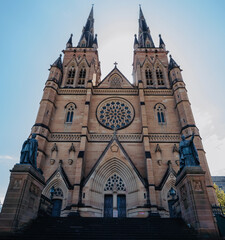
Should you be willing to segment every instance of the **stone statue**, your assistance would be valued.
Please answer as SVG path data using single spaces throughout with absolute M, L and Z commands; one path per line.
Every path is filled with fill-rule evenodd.
M 34 167 L 37 168 L 37 161 L 36 163 L 37 155 L 38 141 L 35 139 L 36 135 L 37 134 L 32 134 L 31 138 L 29 140 L 29 138 L 24 142 L 22 147 L 20 160 L 20 164 L 30 164 Z
M 194 132 L 190 140 L 185 140 L 185 136 L 183 134 L 182 136 L 182 140 L 179 145 L 180 161 L 180 170 L 181 170 L 186 166 L 199 166 L 200 164 L 198 154 L 195 146 L 193 142 L 194 136 Z

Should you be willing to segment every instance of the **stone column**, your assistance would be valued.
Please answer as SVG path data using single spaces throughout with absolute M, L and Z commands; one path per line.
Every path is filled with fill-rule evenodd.
M 11 171 L 10 181 L 0 216 L 0 232 L 12 232 L 18 229 L 31 220 L 36 218 L 38 213 L 41 195 L 45 182 L 43 175 L 35 169 L 32 165 L 28 164 L 16 164 Z
M 182 217 L 186 223 L 191 225 L 197 231 L 204 236 L 217 236 L 218 232 L 216 224 L 214 218 L 211 205 L 209 201 L 205 183 L 205 173 L 200 166 L 190 166 L 192 167 L 185 166 L 182 171 L 178 174 L 176 182 L 176 188 L 177 188 L 180 201 L 181 213 Z

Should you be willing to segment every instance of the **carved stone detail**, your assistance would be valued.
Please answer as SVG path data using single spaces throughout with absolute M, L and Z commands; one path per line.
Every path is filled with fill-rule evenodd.
M 80 134 L 74 134 L 70 133 L 66 134 L 57 133 L 53 133 L 50 135 L 50 139 L 48 140 L 53 141 L 80 141 Z
M 118 148 L 120 148 L 115 144 L 111 146 L 111 151 L 114 152 L 118 152 Z
M 175 142 L 173 141 L 177 142 L 180 142 L 180 134 L 150 134 L 149 137 L 149 141 L 152 142 Z
M 50 159 L 50 163 L 52 166 L 55 162 L 55 159 Z
M 175 160 L 176 165 L 179 166 L 180 164 L 179 160 Z
M 178 152 L 179 154 L 179 149 L 175 143 L 173 147 L 173 152 Z
M 202 184 L 200 180 L 193 180 L 193 183 L 194 191 L 200 192 L 198 191 L 203 191 Z
M 160 147 L 158 143 L 155 150 L 155 152 L 160 152 L 161 153 L 162 152 Z
M 85 89 L 59 89 L 58 92 L 58 94 L 73 95 L 78 95 L 82 94 L 86 95 L 87 90 Z
M 22 181 L 22 179 L 15 179 L 12 187 L 13 190 L 17 190 L 20 189 Z
M 58 152 L 58 148 L 56 144 L 55 142 L 51 150 L 52 154 L 54 151 Z
M 171 96 L 173 95 L 173 91 L 169 89 L 144 89 L 144 94 L 147 95 L 166 95 Z
M 162 164 L 162 160 L 157 160 L 158 165 L 161 166 Z
M 71 165 L 73 164 L 73 160 L 72 159 L 68 159 L 68 164 Z
M 69 154 L 71 151 L 75 152 L 75 148 L 73 144 L 74 143 L 72 143 L 69 149 Z
M 114 94 L 116 93 L 120 95 L 124 95 L 129 94 L 129 95 L 133 94 L 134 95 L 138 95 L 138 90 L 136 89 L 93 89 L 93 94 L 102 94 L 106 95 L 107 94 L 109 95 Z
M 37 186 L 33 183 L 31 183 L 29 190 L 30 192 L 36 196 L 40 195 L 39 194 L 39 190 L 40 191 L 39 187 Z

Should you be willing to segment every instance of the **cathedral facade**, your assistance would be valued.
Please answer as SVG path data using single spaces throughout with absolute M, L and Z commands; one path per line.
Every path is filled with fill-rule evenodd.
M 72 41 L 72 34 L 66 45 L 63 60 L 61 55 L 51 66 L 49 76 L 46 82 L 36 121 L 31 132 L 37 134 L 38 146 L 37 166 L 42 170 L 46 183 L 42 195 L 53 200 L 53 216 L 67 216 L 73 214 L 78 214 L 84 217 L 148 217 L 150 213 L 166 217 L 171 215 L 171 203 L 176 197 L 176 177 L 179 170 L 179 144 L 182 134 L 189 138 L 194 132 L 194 140 L 198 153 L 201 167 L 205 172 L 205 183 L 209 200 L 212 205 L 216 203 L 216 198 L 199 131 L 195 123 L 182 74 L 181 69 L 171 56 L 168 58 L 165 44 L 159 34 L 159 46 L 155 46 L 141 8 L 140 8 L 138 36 L 134 38 L 133 72 L 133 83 L 129 82 L 116 65 L 108 75 L 102 79 L 98 51 L 97 35 L 94 35 L 93 7 L 82 32 L 78 45 L 74 47 Z

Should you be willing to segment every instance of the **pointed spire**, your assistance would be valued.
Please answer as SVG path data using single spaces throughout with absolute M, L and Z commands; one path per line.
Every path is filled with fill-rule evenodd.
M 69 39 L 66 45 L 66 48 L 72 48 L 73 47 L 72 40 L 73 34 L 71 34 Z
M 165 51 L 165 44 L 161 36 L 161 34 L 159 34 L 159 48 L 163 48 Z
M 180 67 L 175 61 L 170 54 L 170 60 L 169 64 L 168 68 L 169 66 L 169 71 L 173 69 L 174 68 L 179 68 L 180 70 Z
M 151 36 L 149 28 L 147 25 L 147 24 L 142 11 L 141 7 L 140 5 L 139 14 L 139 32 L 138 37 L 139 47 L 146 48 L 155 48 L 154 43 Z
M 60 55 L 56 60 L 51 66 L 52 67 L 56 67 L 60 69 L 62 72 L 63 68 L 62 61 L 61 59 L 62 55 L 61 53 Z
M 83 47 L 92 48 L 93 43 L 94 39 L 94 26 L 93 9 L 93 4 L 91 10 L 85 26 L 83 29 L 82 34 L 80 40 L 78 44 L 78 47 Z

